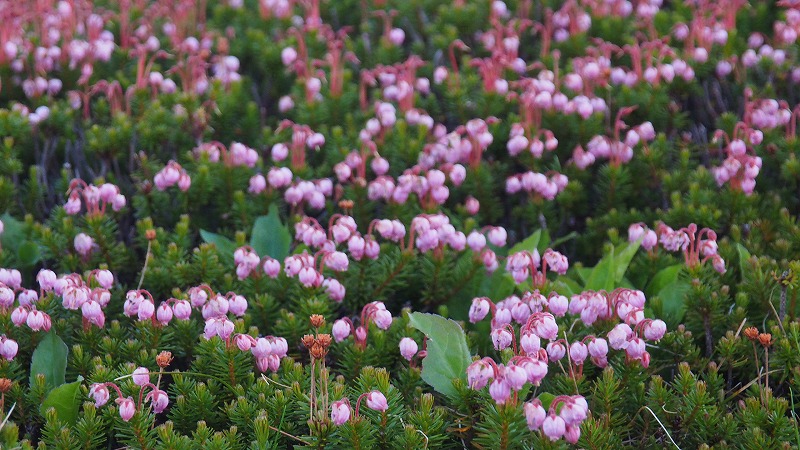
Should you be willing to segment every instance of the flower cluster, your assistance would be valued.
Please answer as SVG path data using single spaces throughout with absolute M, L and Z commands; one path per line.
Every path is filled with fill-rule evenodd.
M 664 249 L 671 252 L 682 251 L 684 255 L 684 260 L 687 267 L 692 268 L 698 267 L 705 262 L 710 260 L 713 268 L 722 275 L 726 272 L 725 261 L 717 252 L 716 232 L 708 228 L 699 229 L 694 223 L 678 230 L 674 230 L 665 224 L 659 223 L 657 228 L 659 241 Z
M 384 394 L 376 390 L 361 394 L 356 403 L 355 413 L 357 418 L 359 415 L 360 406 L 362 399 L 366 399 L 366 404 L 368 408 L 381 412 L 386 412 L 388 408 L 388 403 Z M 342 425 L 350 420 L 352 414 L 349 399 L 345 398 L 332 403 L 331 408 L 331 421 L 337 426 Z
M 109 183 L 105 183 L 98 187 L 93 184 L 88 184 L 80 179 L 72 179 L 67 195 L 69 196 L 67 201 L 64 205 L 64 209 L 67 214 L 72 215 L 78 214 L 84 205 L 88 216 L 103 215 L 108 204 L 115 211 L 120 211 L 126 204 L 126 197 L 121 194 L 120 190 L 116 185 Z
M 529 171 L 523 174 L 519 174 L 509 177 L 506 181 L 505 188 L 507 193 L 512 194 L 522 191 L 547 200 L 553 200 L 558 194 L 564 190 L 568 183 L 568 179 L 565 175 L 558 173 L 552 173 L 548 176 L 537 172 Z
M 547 281 L 546 277 L 548 269 L 552 272 L 562 275 L 566 273 L 569 267 L 567 257 L 558 252 L 548 248 L 541 257 L 536 249 L 529 251 L 522 251 L 509 255 L 506 261 L 506 269 L 512 276 L 515 282 L 519 284 L 530 278 L 534 287 L 543 287 Z
M 573 153 L 572 162 L 580 169 L 585 169 L 599 159 L 608 159 L 612 166 L 617 166 L 629 162 L 634 154 L 633 148 L 641 143 L 646 146 L 647 142 L 654 140 L 656 135 L 653 125 L 649 122 L 645 122 L 628 130 L 623 140 L 620 135 L 622 130 L 628 126 L 622 121 L 622 117 L 632 112 L 634 108 L 624 108 L 618 113 L 613 138 L 603 135 L 595 135 L 586 145 L 587 152 L 580 145 L 576 147 Z
M 762 158 L 748 152 L 747 142 L 736 135 L 740 131 L 747 136 L 747 141 L 754 146 L 760 144 L 763 139 L 763 133 L 758 130 L 747 131 L 739 126 L 744 124 L 740 122 L 734 135 L 734 139 L 729 142 L 725 149 L 727 157 L 719 167 L 712 168 L 712 173 L 718 185 L 721 186 L 726 183 L 730 183 L 732 189 L 741 191 L 748 195 L 752 194 L 756 185 L 756 179 L 762 167 Z
M 554 442 L 563 437 L 568 443 L 575 444 L 580 437 L 580 424 L 588 417 L 589 411 L 588 404 L 583 396 L 577 395 L 571 396 L 564 395 L 553 398 L 548 410 L 544 408 L 540 399 L 535 399 L 524 404 L 524 411 L 529 430 L 541 430 L 542 434 Z
M 118 395 L 115 401 L 118 406 L 118 411 L 123 421 L 128 422 L 137 411 L 141 411 L 145 403 L 149 403 L 155 414 L 163 412 L 169 404 L 169 397 L 166 391 L 159 389 L 163 369 L 169 365 L 172 359 L 171 352 L 162 352 L 155 358 L 159 367 L 158 380 L 155 385 L 151 383 L 151 373 L 147 367 L 139 367 L 129 374 L 134 384 L 139 387 L 138 402 L 134 400 L 133 396 L 124 396 L 119 386 L 113 382 L 95 383 L 90 387 L 89 393 L 98 408 L 106 404 L 110 398 L 109 387 L 113 388 Z M 144 396 L 145 391 L 149 388 L 149 392 Z
M 18 279 L 13 275 L 14 271 L 8 271 L 0 268 L 0 283 L 8 282 L 12 285 L 0 284 L 0 301 L 4 308 L 12 308 L 14 304 L 14 296 L 16 291 L 17 306 L 11 313 L 11 322 L 18 327 L 26 324 L 31 330 L 36 331 L 42 330 L 47 331 L 51 329 L 51 318 L 49 314 L 38 309 L 37 305 L 42 297 L 50 293 L 61 298 L 61 306 L 67 310 L 80 310 L 84 328 L 88 329 L 92 325 L 103 328 L 105 324 L 105 315 L 104 310 L 109 303 L 111 298 L 110 290 L 114 284 L 114 276 L 109 270 L 94 270 L 89 273 L 85 281 L 79 274 L 73 273 L 58 277 L 51 270 L 43 269 L 37 274 L 37 281 L 40 287 L 39 294 L 34 290 L 22 288 Z M 10 275 L 4 276 L 4 270 Z
M 628 241 L 632 243 L 641 240 L 641 247 L 650 252 L 658 243 L 658 238 L 657 234 L 643 223 L 639 222 L 630 225 L 628 229 Z
M 538 386 L 548 373 L 549 363 L 569 356 L 569 376 L 582 373 L 584 363 L 588 359 L 601 368 L 608 364 L 609 345 L 616 350 L 624 350 L 628 361 L 640 361 L 643 367 L 648 367 L 650 359 L 643 339 L 658 341 L 663 337 L 667 327 L 663 321 L 644 318 L 644 294 L 640 291 L 621 288 L 610 293 L 588 291 L 573 296 L 571 300 L 554 292 L 547 299 L 537 291 L 526 293 L 522 299 L 512 296 L 495 305 L 487 298 L 475 298 L 469 312 L 471 322 L 481 321 L 492 311 L 491 336 L 495 349 L 500 350 L 513 346 L 514 356 L 504 365 L 486 357 L 471 364 L 467 370 L 467 380 L 471 389 L 480 390 L 492 381 L 488 392 L 499 405 L 517 399 L 510 394 L 520 391 L 527 382 Z M 581 323 L 589 327 L 599 320 L 607 322 L 616 319 L 623 320 L 604 338 L 592 335 L 570 342 L 566 338 L 558 338 L 559 328 L 556 318 L 568 313 L 580 316 Z M 552 439 L 557 439 L 565 433 L 562 422 L 561 428 L 544 427 L 543 432 Z M 535 414 L 538 420 L 528 419 L 532 430 L 540 428 L 545 419 L 543 409 Z M 512 320 L 521 325 L 517 331 L 512 325 Z M 550 341 L 545 347 L 542 340 Z M 555 409 L 551 409 L 551 415 L 555 416 Z M 575 424 L 562 417 L 569 424 Z M 518 345 L 515 334 L 519 337 Z
M 278 131 L 289 128 L 291 128 L 292 132 L 291 141 L 288 145 L 284 143 L 278 143 L 274 145 L 271 150 L 271 157 L 274 162 L 279 162 L 284 161 L 291 152 L 291 168 L 296 170 L 305 167 L 306 163 L 306 150 L 309 149 L 318 151 L 325 145 L 325 138 L 321 133 L 315 132 L 308 126 L 293 123 L 289 121 L 283 121 Z
M 388 330 L 393 321 L 392 314 L 388 311 L 383 303 L 378 301 L 374 301 L 364 306 L 362 310 L 360 324 L 357 328 L 349 318 L 340 319 L 334 322 L 332 329 L 333 338 L 337 342 L 342 342 L 353 334 L 356 346 L 366 348 L 369 328 L 369 323 L 372 322 L 381 330 Z
M 645 340 L 657 341 L 661 339 L 666 331 L 666 326 L 664 322 L 660 320 L 642 319 L 632 330 L 628 323 L 623 323 L 619 324 L 608 333 L 608 343 L 614 350 L 625 350 L 627 361 L 640 361 L 643 367 L 649 367 L 650 356 L 645 347 Z
M 174 161 L 170 161 L 167 165 L 154 176 L 154 184 L 158 190 L 163 191 L 172 186 L 177 185 L 180 190 L 184 192 L 188 191 L 191 185 L 191 179 L 186 170 L 181 167 L 181 165 Z
M 637 405 L 628 389 L 618 389 L 620 421 L 587 421 L 588 404 L 615 407 L 588 393 L 612 392 L 660 366 L 675 369 L 674 353 L 693 365 L 715 354 L 715 340 L 760 305 L 738 302 L 746 292 L 768 292 L 773 280 L 783 289 L 777 327 L 749 339 L 761 344 L 752 361 L 737 354 L 709 368 L 734 386 L 755 365 L 760 392 L 786 392 L 769 379 L 769 346 L 786 351 L 784 331 L 794 324 L 794 261 L 797 203 L 792 195 L 800 178 L 796 154 L 799 113 L 791 87 L 800 80 L 796 51 L 800 12 L 797 0 L 748 7 L 747 1 L 577 0 L 554 2 L 456 0 L 440 15 L 427 4 L 410 20 L 376 0 L 350 16 L 318 0 L 258 0 L 260 17 L 235 0 L 197 9 L 191 0 L 103 2 L 102 12 L 89 0 L 38 1 L 26 6 L 0 0 L 0 64 L 1 128 L 0 204 L 26 220 L 7 219 L 0 260 L 21 270 L 0 269 L 0 357 L 0 393 L 9 393 L 10 379 L 19 380 L 9 424 L 34 446 L 50 447 L 58 439 L 52 413 L 30 418 L 31 400 L 49 402 L 17 373 L 45 332 L 62 337 L 70 351 L 69 372 L 95 378 L 89 394 L 100 407 L 116 392 L 120 433 L 101 435 L 101 446 L 157 446 L 181 441 L 201 410 L 220 420 L 197 425 L 196 442 L 205 438 L 202 428 L 227 429 L 244 416 L 251 425 L 217 437 L 233 443 L 259 441 L 271 423 L 275 445 L 321 442 L 338 449 L 350 441 L 382 449 L 405 430 L 403 446 L 420 448 L 463 439 L 465 446 L 493 446 L 503 414 L 476 414 L 466 423 L 452 413 L 496 402 L 499 412 L 524 410 L 529 427 L 546 439 L 597 446 L 608 434 L 636 442 Z M 417 369 L 441 340 L 416 330 L 415 312 L 392 316 L 400 307 L 464 315 L 462 298 L 472 298 L 462 354 L 471 396 L 430 395 L 448 391 Z M 684 428 L 695 417 L 730 413 L 707 402 L 691 412 L 670 399 L 675 383 L 665 383 L 662 398 L 675 406 L 652 414 L 689 447 L 727 438 Z M 747 437 L 766 429 L 781 438 L 786 425 L 763 424 L 773 410 L 764 394 L 760 405 L 745 398 L 734 415 Z M 683 327 L 656 349 L 668 326 L 650 315 L 646 295 L 634 286 L 685 306 L 693 315 L 665 307 Z M 787 271 L 780 277 L 743 277 L 739 269 L 721 278 L 733 240 L 760 257 L 751 260 L 758 273 Z M 181 355 L 169 390 L 141 358 L 165 344 Z M 265 416 L 264 393 L 289 412 L 308 400 L 310 417 L 287 414 L 284 428 Z M 80 443 L 109 416 L 85 410 L 68 431 Z M 674 230 L 658 220 L 701 216 L 736 238 L 718 240 L 714 231 L 693 224 Z M 606 230 L 625 253 L 610 252 L 592 270 L 580 264 L 601 254 L 596 246 Z M 250 245 L 228 247 L 208 233 L 253 237 Z M 141 425 L 172 406 L 169 421 L 140 436 Z M 332 314 L 330 335 L 321 315 L 312 314 L 313 335 L 296 318 L 297 313 Z M 397 403 L 393 385 L 423 393 L 422 399 Z M 739 352 L 738 334 L 718 342 L 725 354 Z M 520 433 L 510 433 L 506 448 L 530 447 Z M 529 391 L 568 387 L 571 395 L 530 395 Z M 792 377 L 791 359 L 779 354 L 771 360 Z M 626 245 L 615 235 L 621 219 L 630 221 Z M 98 377 L 123 369 L 119 387 Z M 285 360 L 303 344 L 308 351 L 292 364 Z M 706 339 L 706 358 L 695 351 L 699 335 Z M 664 441 L 658 435 L 641 437 L 643 447 Z M 358 417 L 361 400 L 378 413 Z M 191 384 L 205 375 L 227 383 Z M 37 289 L 23 287 L 40 268 Z M 279 246 L 261 232 L 278 229 Z M 388 364 L 403 373 L 375 373 Z M 492 352 L 469 361 L 476 348 Z M 251 364 L 267 376 L 253 378 Z M 172 405 L 166 391 L 180 393 Z M 691 185 L 689 197 L 676 193 Z
M 270 371 L 275 372 L 279 369 L 282 358 L 287 357 L 288 347 L 288 343 L 284 338 L 280 337 L 270 336 L 255 338 L 249 335 L 241 334 L 237 334 L 233 340 L 238 348 L 242 351 L 250 351 L 255 358 L 257 368 L 262 372 Z

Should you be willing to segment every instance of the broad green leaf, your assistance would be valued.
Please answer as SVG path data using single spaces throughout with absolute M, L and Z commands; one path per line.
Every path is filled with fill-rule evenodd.
M 585 280 L 585 289 L 596 291 L 603 290 L 610 292 L 617 287 L 624 285 L 630 285 L 630 282 L 623 283 L 624 277 L 630 263 L 639 248 L 641 244 L 641 240 L 636 242 L 622 245 L 605 255 L 589 273 L 587 269 L 578 269 L 578 275 Z
M 577 273 L 579 280 L 585 284 L 586 284 L 593 270 L 593 268 L 581 267 L 576 267 L 575 269 L 575 273 Z
M 41 258 L 41 254 L 38 245 L 31 241 L 26 240 L 17 248 L 17 256 L 19 261 L 23 266 L 28 267 L 32 266 L 38 262 Z
M 542 237 L 542 230 L 540 229 L 535 232 L 525 239 L 523 241 L 519 242 L 510 249 L 508 253 L 510 255 L 518 252 L 525 251 L 532 252 L 538 249 L 539 244 Z
M 657 295 L 667 286 L 677 281 L 681 271 L 684 267 L 684 264 L 678 264 L 669 266 L 659 271 L 651 280 L 647 285 L 646 292 L 648 297 L 652 297 Z
M 616 275 L 615 264 L 615 253 L 613 247 L 610 253 L 603 257 L 592 270 L 586 282 L 585 289 L 596 291 L 605 290 L 609 292 L 614 289 L 615 273 Z
M 50 407 L 55 408 L 58 419 L 71 425 L 73 425 L 77 420 L 80 404 L 81 406 L 80 388 L 83 377 L 79 375 L 75 382 L 63 384 L 50 391 L 40 407 L 40 412 L 44 417 L 46 412 Z
M 553 247 L 552 242 L 551 244 L 549 233 L 547 229 L 538 230 L 542 233 L 541 234 L 540 238 L 536 247 L 540 254 L 543 254 L 546 249 Z
M 57 336 L 54 331 L 50 331 L 39 344 L 33 353 L 32 358 L 30 376 L 30 384 L 34 386 L 37 374 L 43 374 L 49 391 L 65 383 L 65 378 L 68 348 L 61 338 Z
M 555 281 L 555 291 L 569 298 L 573 295 L 580 294 L 583 290 L 580 284 L 576 281 L 568 277 L 562 277 L 558 277 Z
M 538 397 L 542 405 L 545 410 L 549 410 L 550 406 L 551 406 L 553 401 L 556 397 L 556 396 L 548 392 L 542 392 Z
M 465 380 L 467 367 L 471 364 L 471 358 L 464 331 L 456 322 L 434 314 L 414 312 L 409 317 L 409 322 L 411 326 L 419 330 L 427 336 L 427 355 L 422 362 L 422 379 L 437 391 L 445 395 L 452 396 L 457 395 L 451 380 L 460 378 Z
M 568 234 L 557 239 L 551 242 L 549 246 L 552 248 L 555 248 L 560 245 L 578 237 L 579 235 L 577 232 L 573 231 Z
M 688 283 L 680 278 L 681 273 L 684 268 L 684 264 L 676 264 L 665 268 L 659 271 L 649 282 L 645 291 L 647 296 L 649 305 L 657 317 L 662 319 L 670 326 L 677 326 L 683 318 L 685 311 L 684 297 L 690 287 Z
M 619 284 L 622 280 L 633 258 L 641 245 L 642 239 L 644 238 L 641 238 L 635 242 L 627 244 L 623 249 L 617 248 L 615 252 L 614 260 L 615 272 L 614 280 L 615 284 Z
M 658 314 L 658 306 L 660 306 L 661 312 L 660 317 L 670 326 L 678 325 L 683 319 L 686 312 L 685 297 L 686 293 L 690 290 L 690 285 L 685 281 L 681 280 L 677 280 L 663 287 L 654 298 L 652 304 L 654 309 Z
M 201 238 L 207 243 L 215 245 L 216 249 L 224 258 L 232 260 L 233 258 L 233 254 L 237 247 L 235 242 L 224 236 L 201 229 L 200 232 Z
M 479 288 L 478 296 L 485 296 L 494 299 L 501 299 L 513 294 L 515 287 L 515 283 L 505 270 L 499 269 L 489 275 L 485 275 Z
M 19 221 L 9 214 L 5 212 L 0 218 L 2 221 L 5 229 L 0 237 L 0 243 L 2 243 L 2 248 L 16 251 L 20 245 L 20 243 L 24 241 L 24 234 L 23 229 L 24 223 Z
M 269 256 L 281 261 L 288 255 L 292 241 L 292 237 L 285 225 L 281 223 L 277 206 L 274 203 L 270 206 L 268 215 L 259 217 L 255 220 L 252 232 L 250 244 L 259 256 Z
M 630 289 L 636 289 L 636 288 L 633 284 L 627 277 L 623 277 L 615 287 L 615 288 L 618 287 Z
M 751 256 L 750 252 L 740 243 L 736 243 L 736 247 L 738 255 L 738 261 L 739 265 L 740 273 L 743 276 L 746 271 L 746 265 Z

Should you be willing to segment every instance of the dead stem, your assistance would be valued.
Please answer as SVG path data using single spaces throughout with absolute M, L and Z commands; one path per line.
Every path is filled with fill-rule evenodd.
M 756 345 L 754 341 L 752 342 L 756 364 L 758 375 L 755 381 L 757 381 L 759 386 L 760 399 L 763 405 L 764 403 L 765 405 L 763 392 L 764 390 L 760 380 L 761 380 L 760 367 L 760 359 L 758 356 Z M 748 386 L 752 384 L 752 382 L 748 384 Z
M 283 431 L 270 425 L 268 425 L 271 430 L 276 431 L 284 436 L 292 438 L 302 443 L 307 446 L 312 446 L 312 444 L 311 443 L 291 434 Z
M 311 362 L 311 385 L 309 398 L 310 416 L 309 421 L 313 422 L 314 418 L 314 408 L 315 388 L 316 390 L 315 381 L 315 376 L 316 360 L 312 355 Z
M 141 289 L 141 288 L 147 267 L 149 261 L 150 255 L 151 250 L 152 240 L 148 240 L 148 245 L 145 259 L 142 271 L 139 282 L 137 288 L 137 290 Z

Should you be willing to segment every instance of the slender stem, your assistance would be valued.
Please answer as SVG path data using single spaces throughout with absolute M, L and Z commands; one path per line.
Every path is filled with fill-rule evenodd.
M 321 361 L 321 371 L 320 371 L 322 379 L 323 385 L 323 413 L 327 415 L 328 407 L 328 399 L 329 401 L 328 394 L 328 372 L 325 366 L 325 362 L 324 357 Z
M 710 357 L 713 352 L 713 337 L 711 327 L 710 319 L 710 315 L 708 311 L 704 311 L 703 315 L 703 319 L 705 334 L 706 350 L 706 354 Z
M 575 386 L 577 396 L 581 394 L 580 393 L 577 383 L 577 378 L 574 372 L 573 368 L 573 364 L 571 360 L 570 353 L 570 348 L 566 332 L 564 332 L 564 338 L 566 350 L 565 354 L 566 353 L 570 370 L 570 377 L 573 381 Z
M 404 267 L 408 261 L 408 259 L 404 257 L 404 255 L 401 251 L 401 257 L 402 259 L 400 263 L 396 266 L 394 271 L 386 278 L 380 286 L 379 286 L 372 292 L 371 297 L 374 298 L 399 274 Z
M 765 366 L 766 370 L 765 377 L 765 396 L 765 407 L 767 406 L 766 401 L 767 399 L 768 401 L 768 394 L 767 389 L 769 389 L 769 347 L 765 347 Z
M 786 315 L 787 292 L 787 285 L 782 283 L 782 289 L 780 298 L 779 317 L 779 321 L 781 325 Z
M 763 387 L 761 383 L 761 378 L 759 373 L 757 373 L 758 377 L 757 379 L 759 387 L 760 397 L 762 404 L 764 403 L 763 392 Z M 753 347 L 756 364 L 757 369 L 760 369 L 760 359 L 759 359 L 755 342 L 753 342 Z M 757 370 L 757 372 L 760 372 L 760 370 Z
M 152 241 L 148 239 L 148 245 L 147 249 L 146 256 L 143 267 L 139 282 L 137 288 L 137 290 L 141 289 L 141 288 L 147 267 L 149 261 Z
M 11 407 L 9 411 L 6 415 L 4 419 L 0 425 L 0 430 L 2 430 L 5 425 L 8 421 L 15 408 L 16 404 L 15 402 Z
M 315 386 L 315 377 L 316 359 L 312 355 L 311 364 L 311 386 L 309 399 L 310 417 L 309 421 L 313 421 L 314 417 L 314 408 Z
M 680 448 L 677 443 L 676 444 L 669 432 L 664 425 L 653 411 L 652 409 L 647 406 L 643 406 L 642 410 L 643 409 L 647 409 L 653 416 L 665 432 L 672 443 L 676 448 L 680 450 Z
M 276 431 L 283 435 L 294 439 L 310 447 L 313 445 L 309 442 L 302 439 L 298 437 L 283 431 L 270 425 L 269 426 L 270 430 Z

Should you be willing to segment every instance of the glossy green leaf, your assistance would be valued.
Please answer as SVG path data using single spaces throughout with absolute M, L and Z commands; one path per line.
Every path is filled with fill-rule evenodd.
M 214 245 L 221 256 L 227 259 L 233 260 L 233 254 L 237 247 L 235 242 L 224 236 L 201 229 L 200 232 L 201 238 L 206 242 Z
M 738 255 L 738 261 L 740 273 L 742 275 L 746 272 L 747 268 L 748 261 L 751 256 L 750 252 L 740 243 L 736 243 L 736 247 Z
M 48 391 L 65 383 L 65 377 L 67 362 L 68 349 L 66 345 L 63 341 L 54 331 L 50 331 L 45 336 L 34 351 L 32 357 L 30 376 L 30 384 L 34 385 L 37 374 L 43 374 L 48 387 Z
M 47 410 L 51 407 L 55 409 L 59 420 L 67 423 L 73 425 L 77 420 L 80 404 L 81 406 L 80 388 L 83 377 L 79 375 L 75 382 L 63 384 L 50 391 L 40 407 L 40 412 L 44 417 Z
M 643 238 L 641 238 L 634 243 L 629 243 L 622 248 L 618 247 L 615 252 L 614 260 L 615 272 L 614 279 L 615 285 L 621 283 L 622 280 L 633 258 L 640 247 Z M 613 290 L 616 286 L 612 286 Z
M 580 281 L 585 284 L 588 280 L 593 270 L 593 268 L 589 267 L 590 268 L 584 267 L 575 267 L 573 272 L 577 274 Z
M 537 250 L 542 236 L 542 230 L 540 229 L 535 232 L 522 241 L 518 243 L 511 248 L 508 253 L 510 255 L 518 252 L 525 251 L 533 252 L 533 250 Z
M 571 278 L 561 276 L 563 277 L 558 277 L 555 281 L 554 287 L 556 292 L 569 298 L 573 295 L 579 294 L 584 290 L 579 283 Z
M 615 287 L 618 287 L 630 289 L 636 289 L 636 288 L 633 284 L 627 277 L 623 277 Z
M 678 264 L 669 266 L 659 271 L 651 280 L 648 284 L 646 291 L 647 296 L 650 297 L 658 295 L 665 287 L 677 281 L 682 269 L 684 268 L 684 264 Z
M 613 290 L 615 274 L 616 274 L 614 249 L 612 248 L 610 253 L 606 254 L 591 271 L 585 285 L 585 289 L 596 291 L 605 290 L 609 292 Z
M 489 297 L 493 299 L 501 299 L 513 294 L 516 285 L 512 277 L 504 270 L 498 269 L 490 275 L 485 277 L 480 288 L 480 295 Z
M 289 253 L 292 240 L 292 236 L 287 228 L 280 220 L 279 212 L 277 207 L 274 203 L 270 206 L 268 215 L 258 217 L 255 221 L 252 232 L 250 244 L 259 256 L 269 256 L 278 260 L 282 261 Z
M 24 240 L 25 242 L 23 229 L 24 223 L 19 221 L 9 214 L 5 212 L 0 218 L 3 222 L 4 230 L 2 234 L 0 234 L 0 241 L 3 249 L 8 249 L 12 251 L 16 251 Z
M 670 326 L 678 325 L 682 321 L 686 312 L 685 295 L 690 291 L 690 285 L 685 281 L 681 280 L 677 280 L 667 285 L 657 293 L 652 304 L 660 306 L 662 319 Z
M 536 398 L 538 398 L 542 405 L 545 410 L 549 410 L 550 406 L 551 406 L 553 401 L 556 397 L 556 396 L 548 392 L 543 392 Z
M 41 258 L 41 253 L 38 245 L 31 241 L 26 240 L 20 244 L 17 250 L 17 256 L 19 261 L 23 266 L 28 267 L 35 265 Z
M 471 364 L 471 357 L 463 329 L 454 321 L 434 314 L 414 312 L 409 317 L 409 322 L 411 326 L 419 330 L 427 336 L 427 355 L 422 362 L 422 379 L 430 385 L 438 392 L 450 396 L 456 396 L 456 391 L 452 383 L 453 379 L 465 379 L 467 367 Z
M 581 269 L 577 272 L 581 278 L 585 280 L 585 289 L 596 291 L 603 290 L 610 292 L 616 288 L 625 285 L 630 285 L 629 282 L 623 283 L 629 265 L 641 245 L 641 240 L 636 242 L 624 244 L 616 248 L 612 248 L 610 252 L 605 255 L 589 273 L 586 269 Z
M 665 268 L 659 271 L 653 278 L 647 286 L 646 293 L 657 316 L 673 326 L 679 324 L 685 314 L 686 309 L 684 298 L 690 287 L 688 283 L 679 276 L 684 268 L 684 264 L 676 264 Z
M 541 232 L 539 241 L 537 244 L 536 248 L 541 255 L 548 248 L 553 247 L 553 244 L 551 243 L 549 233 L 547 229 L 538 230 Z
M 568 234 L 559 238 L 556 239 L 549 244 L 549 247 L 554 248 L 555 248 L 562 244 L 574 239 L 578 237 L 579 235 L 577 232 L 573 231 Z

